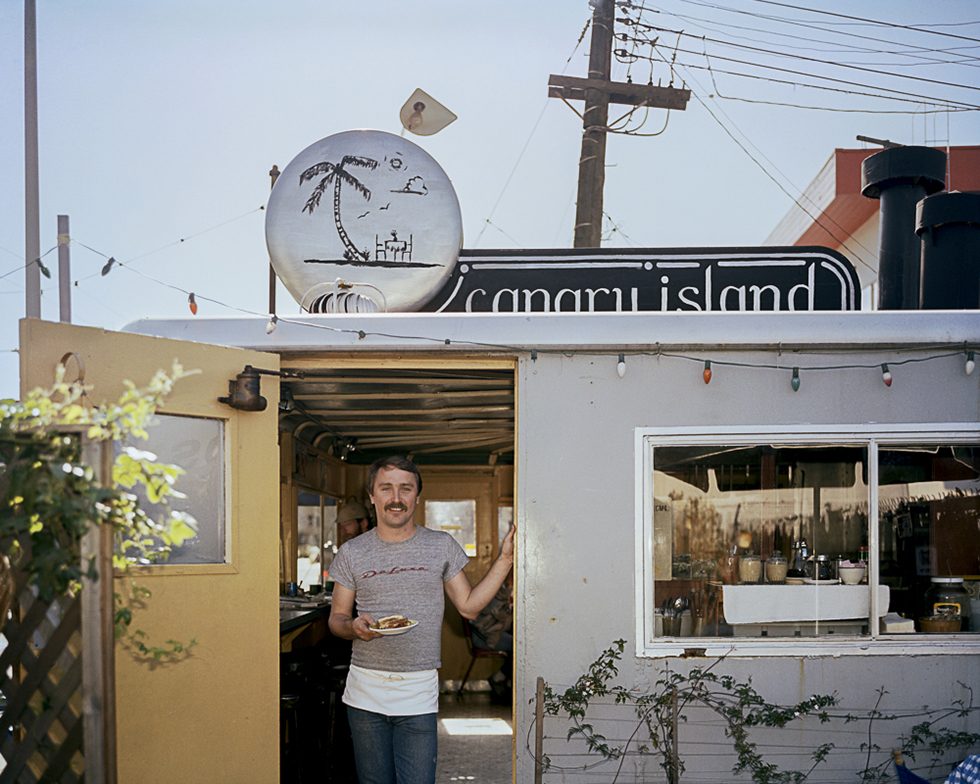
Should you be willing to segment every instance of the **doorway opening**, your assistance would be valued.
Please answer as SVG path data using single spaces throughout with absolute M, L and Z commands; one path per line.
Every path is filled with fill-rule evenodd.
M 465 572 L 473 585 L 483 577 L 498 554 L 500 541 L 513 521 L 515 477 L 515 359 L 446 359 L 379 357 L 369 359 L 283 355 L 281 368 L 288 373 L 280 386 L 281 528 L 283 583 L 298 582 L 300 569 L 308 576 L 320 574 L 329 587 L 329 564 L 344 534 L 337 522 L 346 503 L 371 507 L 364 488 L 369 465 L 377 458 L 398 454 L 411 456 L 422 472 L 424 488 L 415 522 L 451 533 L 470 558 Z M 472 659 L 461 619 L 448 600 L 442 632 L 439 780 L 480 773 L 480 780 L 510 782 L 513 775 L 513 705 L 492 701 L 489 680 L 500 666 L 500 659 Z M 472 662 L 472 668 L 460 696 L 455 695 Z

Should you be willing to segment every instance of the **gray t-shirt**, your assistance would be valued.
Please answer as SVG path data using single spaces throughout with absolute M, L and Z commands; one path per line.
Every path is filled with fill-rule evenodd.
M 330 567 L 330 577 L 341 585 L 355 592 L 355 607 L 357 614 L 370 614 L 376 620 L 388 615 L 399 614 L 420 623 L 404 634 L 385 636 L 367 641 L 353 640 L 352 664 L 368 669 L 408 672 L 435 669 L 441 666 L 441 633 L 444 608 L 444 584 L 467 566 L 468 559 L 462 548 L 448 533 L 419 527 L 411 538 L 403 542 L 384 542 L 378 536 L 375 528 L 342 545 Z

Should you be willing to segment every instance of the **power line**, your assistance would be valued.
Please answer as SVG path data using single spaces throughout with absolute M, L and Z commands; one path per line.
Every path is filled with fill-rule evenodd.
M 692 90 L 692 94 L 715 121 L 722 129 L 763 173 L 809 217 L 832 237 L 838 241 L 853 254 L 855 259 L 870 270 L 877 279 L 877 271 L 869 264 L 862 259 L 861 255 L 848 246 L 848 240 L 856 244 L 870 255 L 871 251 L 836 222 L 831 219 L 835 226 L 845 234 L 847 239 L 840 238 L 823 223 L 819 216 L 815 215 L 809 210 L 773 175 L 717 117 L 697 91 Z M 768 162 L 778 171 L 777 167 L 770 161 Z M 788 181 L 787 177 L 780 172 L 781 176 Z M 765 156 L 763 152 L 759 150 L 760 155 Z M 661 58 L 664 56 L 658 52 Z
M 909 48 L 928 53 L 949 53 L 964 49 L 973 49 L 976 47 L 951 47 L 943 49 L 924 47 L 913 44 L 848 32 L 844 33 L 815 24 L 789 18 L 755 13 L 754 12 L 722 6 L 702 0 L 679 0 L 682 2 L 698 6 L 711 8 L 722 11 L 780 23 L 849 37 L 853 38 Z
M 884 70 L 858 65 L 852 65 L 796 54 L 788 54 L 768 49 L 730 42 L 705 36 L 697 36 L 693 34 L 638 22 L 652 31 L 664 32 L 684 37 L 694 38 L 724 46 L 780 57 L 784 57 L 827 66 L 843 68 L 892 77 L 897 76 Z M 911 75 L 903 75 L 898 78 L 931 84 L 970 90 L 980 92 L 980 86 L 964 84 L 926 77 Z
M 799 11 L 830 16 L 838 18 L 862 22 L 874 25 L 897 29 L 902 29 L 972 42 L 980 44 L 980 39 L 977 38 L 896 23 L 832 12 L 824 10 L 797 6 L 775 0 L 753 0 L 759 3 L 777 6 Z
M 913 57 L 924 61 L 914 65 L 938 65 L 949 64 L 956 65 L 965 64 L 980 68 L 980 58 L 972 56 L 959 61 L 944 60 L 926 57 L 920 54 L 902 51 L 875 49 L 842 42 L 837 42 L 789 33 L 726 22 L 724 26 L 726 33 L 730 28 L 768 34 L 797 41 L 805 41 L 815 43 L 823 43 L 844 48 L 832 49 L 823 49 L 815 47 L 795 45 L 797 49 L 804 49 L 829 53 L 852 52 L 868 54 L 901 54 L 907 57 Z M 679 19 L 718 25 L 723 24 L 712 19 L 665 11 L 668 15 Z M 746 36 L 732 36 L 763 43 L 767 43 L 766 39 L 759 39 Z M 695 24 L 720 33 L 715 27 Z M 947 53 L 944 50 L 930 49 L 926 51 Z
M 858 82 L 787 68 L 713 54 L 714 59 L 762 69 L 817 79 L 837 84 L 843 84 L 898 94 L 920 99 L 924 103 L 937 106 L 950 105 L 967 108 L 973 110 L 980 109 L 980 105 L 948 98 L 938 100 L 934 97 L 899 89 Z M 706 57 L 706 53 L 693 50 L 679 49 L 675 50 L 680 53 Z M 655 50 L 657 46 L 651 41 L 651 48 Z M 661 54 L 660 59 L 666 61 Z
M 975 109 L 944 106 L 934 109 L 916 108 L 891 110 L 887 109 L 848 108 L 804 105 L 785 102 L 731 96 L 722 94 L 713 78 L 713 84 L 717 97 L 727 100 L 732 100 L 750 103 L 845 113 L 888 114 L 938 114 L 980 111 L 980 107 Z M 899 102 L 914 103 L 919 107 L 924 106 L 919 102 L 914 102 L 910 99 L 906 99 L 878 94 L 789 81 L 753 74 L 715 68 L 711 65 L 709 60 L 708 65 L 697 65 L 689 63 L 677 63 L 682 67 L 708 71 L 711 74 L 718 73 L 743 78 L 763 81 L 772 83 L 849 95 L 855 95 Z

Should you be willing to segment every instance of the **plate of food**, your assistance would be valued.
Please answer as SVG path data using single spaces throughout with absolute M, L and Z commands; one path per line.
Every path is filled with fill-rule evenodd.
M 389 636 L 403 634 L 418 625 L 418 621 L 409 619 L 402 615 L 396 614 L 379 618 L 374 624 L 368 627 L 373 631 L 379 634 Z

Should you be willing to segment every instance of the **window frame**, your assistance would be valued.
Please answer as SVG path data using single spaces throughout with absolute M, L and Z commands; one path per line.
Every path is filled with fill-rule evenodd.
M 236 469 L 233 465 L 232 450 L 239 440 L 237 419 L 217 415 L 166 411 L 159 410 L 148 424 L 151 428 L 159 417 L 210 422 L 218 423 L 221 432 L 223 497 L 221 505 L 223 517 L 224 534 L 223 561 L 189 563 L 164 561 L 147 565 L 131 564 L 127 571 L 133 575 L 146 576 L 166 576 L 228 574 L 239 573 L 237 522 L 233 513 L 237 504 L 237 487 L 234 479 Z M 146 448 L 149 444 L 144 440 L 137 444 L 131 444 L 139 448 Z M 179 477 L 175 489 L 182 491 Z M 123 573 L 118 569 L 113 570 L 117 577 Z M 121 446 L 121 442 L 114 442 L 117 448 Z M 165 455 L 162 462 L 168 462 Z M 185 470 L 184 466 L 175 464 Z
M 869 588 L 879 585 L 879 563 L 878 448 L 882 446 L 940 442 L 953 445 L 980 442 L 980 430 L 976 423 L 943 423 L 820 425 L 792 424 L 769 426 L 685 427 L 647 427 L 634 429 L 635 542 L 634 605 L 636 656 L 642 658 L 666 658 L 684 655 L 692 649 L 707 657 L 773 656 L 812 657 L 855 655 L 975 654 L 980 652 L 980 634 L 939 635 L 883 634 L 871 623 L 867 636 L 820 638 L 690 638 L 665 640 L 654 636 L 653 523 L 653 454 L 657 446 L 771 445 L 822 446 L 833 442 L 867 448 L 868 458 L 868 502 Z M 871 590 L 870 618 L 878 618 L 877 591 Z

